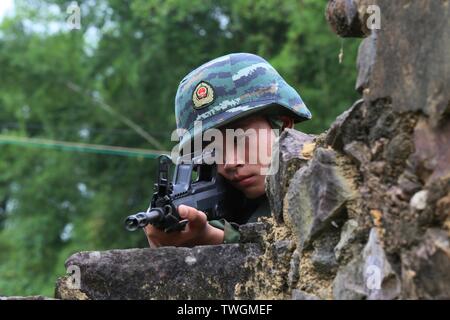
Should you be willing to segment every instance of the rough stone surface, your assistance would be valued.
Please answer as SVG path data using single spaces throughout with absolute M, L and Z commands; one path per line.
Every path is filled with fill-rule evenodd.
M 413 1 L 401 0 L 394 3 L 390 0 L 378 0 L 373 2 L 380 7 L 382 15 L 382 23 L 381 28 L 377 34 L 376 59 L 370 79 L 371 85 L 369 90 L 364 98 L 371 101 L 388 96 L 398 111 L 420 111 L 431 117 L 431 123 L 437 123 L 444 114 L 448 115 L 450 98 L 450 65 L 449 61 L 450 53 L 450 6 L 448 1 L 429 1 L 425 0 Z
M 290 267 L 288 275 L 288 284 L 289 288 L 295 288 L 295 286 L 298 282 L 299 281 L 300 261 L 300 255 L 298 250 L 295 250 L 290 259 Z
M 288 192 L 285 199 L 284 218 L 287 224 L 291 226 L 297 238 L 297 245 L 301 248 L 305 245 L 309 244 L 310 240 L 321 231 L 331 225 L 331 220 L 338 217 L 343 211 L 345 203 L 353 196 L 351 188 L 347 183 L 340 169 L 337 164 L 335 151 L 328 149 L 320 148 L 316 150 L 313 158 L 307 167 L 302 167 L 294 176 L 290 184 Z
M 294 289 L 292 292 L 292 300 L 318 300 L 320 299 L 316 296 L 309 294 L 297 289 Z
M 357 64 L 358 74 L 356 83 L 355 88 L 359 93 L 363 93 L 365 89 L 370 88 L 370 83 L 369 83 L 375 62 L 376 54 L 377 37 L 377 33 L 374 31 L 371 35 L 363 40 L 360 45 L 358 53 Z
M 360 114 L 360 110 L 363 106 L 364 100 L 360 99 L 353 104 L 350 108 L 339 116 L 337 118 L 328 131 L 325 140 L 326 144 L 331 146 L 337 150 L 342 150 L 344 146 L 344 140 L 347 136 L 356 134 L 351 130 L 354 130 L 356 122 L 360 121 L 359 120 Z
M 427 190 L 423 190 L 414 194 L 410 201 L 410 207 L 416 210 L 423 210 L 426 208 L 428 196 L 428 192 Z
M 375 299 L 390 300 L 398 297 L 400 293 L 400 282 L 390 263 L 387 258 L 378 235 L 379 231 L 375 228 L 372 228 L 370 232 L 369 239 L 362 253 L 364 261 L 363 277 L 367 292 L 367 299 Z
M 0 301 L 9 300 L 56 300 L 48 297 L 37 295 L 39 296 L 0 296 Z
M 402 273 L 403 275 L 404 297 L 416 299 L 449 299 L 450 295 L 450 256 L 449 233 L 442 230 L 434 229 L 429 229 L 424 236 L 424 241 L 420 244 L 408 252 L 405 252 L 402 257 L 403 267 Z
M 333 286 L 333 298 L 339 300 L 361 300 L 367 297 L 366 288 L 364 282 L 362 266 L 362 258 L 358 257 L 354 260 L 353 260 L 347 265 L 339 270 L 339 271 L 334 279 Z
M 354 142 L 348 144 L 344 146 L 344 151 L 360 168 L 361 166 L 362 165 L 366 165 L 371 160 L 371 156 L 370 149 L 363 143 L 358 141 L 354 141 Z
M 449 162 L 450 156 L 450 148 L 447 148 L 450 135 L 450 121 L 443 123 L 437 128 L 433 128 L 430 122 L 427 122 L 425 118 L 424 118 L 419 121 L 414 129 L 414 138 L 415 151 L 411 156 L 411 163 L 413 163 L 415 171 L 418 172 L 419 179 L 426 184 L 443 177 L 450 177 L 450 172 Z
M 67 287 L 67 277 L 59 280 L 56 296 L 63 299 L 80 299 L 80 293 L 84 293 L 81 298 L 92 299 L 234 299 L 234 287 L 248 272 L 244 266 L 249 260 L 257 257 L 260 253 L 259 245 L 250 244 L 240 245 L 235 245 L 205 246 L 190 248 L 183 248 L 167 247 L 155 249 L 142 249 L 114 250 L 103 252 L 83 252 L 72 255 L 66 262 L 66 267 L 75 266 L 79 267 L 81 278 L 81 287 L 78 291 Z
M 340 270 L 337 275 L 334 284 L 334 299 L 365 299 L 390 300 L 396 298 L 400 295 L 400 282 L 398 276 L 393 270 L 385 254 L 378 237 L 377 231 L 374 227 L 370 233 L 369 239 L 363 251 L 361 256 L 357 256 L 354 260 Z
M 364 22 L 361 18 L 358 9 L 359 0 L 329 0 L 326 10 L 326 17 L 333 31 L 339 35 L 343 37 L 361 37 L 365 36 L 366 32 L 366 28 L 364 28 Z
M 273 215 L 278 222 L 282 222 L 283 202 L 282 200 L 285 196 L 289 184 L 290 178 L 293 174 L 311 158 L 311 152 L 314 147 L 314 142 L 315 136 L 306 134 L 292 129 L 287 129 L 282 132 L 279 138 L 278 149 L 279 147 L 278 160 L 278 164 L 279 168 L 276 174 L 267 176 L 266 183 L 266 192 L 269 196 L 269 201 Z M 275 151 L 274 156 L 278 155 Z
M 263 242 L 264 236 L 267 232 L 267 224 L 261 222 L 257 222 L 255 223 L 251 223 L 245 224 L 240 226 L 239 231 L 241 235 L 240 242 L 243 243 L 257 243 L 262 244 Z
M 326 233 L 326 235 L 320 238 L 313 242 L 313 246 L 314 248 L 311 255 L 311 260 L 312 264 L 317 271 L 321 273 L 328 274 L 332 274 L 336 273 L 338 265 L 337 261 L 335 256 L 334 249 L 339 239 L 339 234 L 338 230 L 331 230 Z
M 247 279 L 236 285 L 235 297 L 239 299 L 291 299 L 290 287 L 294 285 L 299 276 L 294 273 L 298 272 L 298 265 L 295 260 L 299 260 L 298 253 L 295 253 L 295 243 L 292 239 L 290 232 L 284 225 L 280 225 L 275 222 L 273 218 L 265 220 L 268 225 L 269 232 L 264 235 L 263 254 L 254 260 L 251 260 L 246 266 L 252 270 Z
M 350 219 L 343 226 L 338 244 L 334 247 L 335 259 L 340 260 L 343 251 L 350 247 L 351 242 L 355 240 L 356 231 L 357 231 L 358 224 L 356 220 Z

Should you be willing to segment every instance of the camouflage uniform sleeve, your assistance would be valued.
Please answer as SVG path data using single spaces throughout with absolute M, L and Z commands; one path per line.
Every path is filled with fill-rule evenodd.
M 213 226 L 224 231 L 224 239 L 223 243 L 225 244 L 232 243 L 238 243 L 240 239 L 240 234 L 238 230 L 238 225 L 233 223 L 233 224 L 229 222 L 224 219 L 219 219 L 221 220 L 215 220 L 209 221 L 209 224 Z

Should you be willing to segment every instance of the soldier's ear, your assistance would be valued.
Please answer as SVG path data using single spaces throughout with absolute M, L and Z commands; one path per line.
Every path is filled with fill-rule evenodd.
M 287 128 L 293 128 L 294 124 L 294 120 L 291 118 L 287 116 L 280 116 L 279 118 L 282 122 L 281 132 L 282 131 L 283 131 Z

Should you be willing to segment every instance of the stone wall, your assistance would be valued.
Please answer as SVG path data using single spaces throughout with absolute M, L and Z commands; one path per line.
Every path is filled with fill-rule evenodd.
M 267 179 L 267 189 L 273 216 L 261 222 L 244 226 L 242 244 L 180 248 L 116 250 L 100 253 L 78 253 L 68 259 L 66 266 L 79 266 L 81 273 L 81 288 L 71 289 L 69 275 L 58 280 L 55 296 L 65 299 L 137 299 L 215 298 L 258 299 L 264 298 L 291 299 L 450 299 L 450 2 L 446 0 L 330 0 L 326 11 L 327 19 L 335 32 L 344 37 L 365 37 L 360 47 L 357 64 L 358 78 L 354 88 L 363 96 L 334 122 L 328 131 L 318 136 L 309 136 L 293 130 L 286 130 L 280 138 L 280 171 Z M 368 5 L 378 5 L 381 15 L 381 30 L 371 30 L 367 27 Z
M 355 87 L 363 97 L 336 120 L 328 131 L 314 139 L 314 150 L 310 159 L 294 166 L 295 173 L 281 176 L 282 185 L 288 184 L 285 193 L 279 195 L 280 176 L 269 178 L 267 191 L 273 202 L 279 201 L 282 206 L 273 206 L 275 229 L 285 228 L 286 232 L 274 231 L 272 244 L 265 246 L 264 255 L 259 258 L 250 279 L 238 288 L 238 296 L 252 298 L 270 297 L 300 299 L 423 299 L 450 298 L 450 130 L 450 5 L 448 1 L 397 1 L 335 0 L 329 2 L 326 13 L 333 30 L 343 37 L 366 36 L 361 44 L 357 63 L 358 77 Z M 378 5 L 381 15 L 381 30 L 367 29 L 368 5 Z M 281 148 L 281 160 L 292 157 L 282 153 L 295 154 L 303 161 L 302 151 Z M 305 150 L 310 154 L 312 148 L 310 143 Z M 283 252 L 279 252 L 280 243 L 284 243 Z M 266 276 L 274 273 L 280 278 Z M 286 131 L 285 136 L 294 134 Z

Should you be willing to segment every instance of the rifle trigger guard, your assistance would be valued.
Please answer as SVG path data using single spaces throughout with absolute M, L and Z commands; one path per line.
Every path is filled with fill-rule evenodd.
M 188 220 L 186 219 L 178 222 L 177 224 L 167 228 L 163 231 L 167 233 L 175 231 L 180 231 L 184 229 L 188 222 Z

